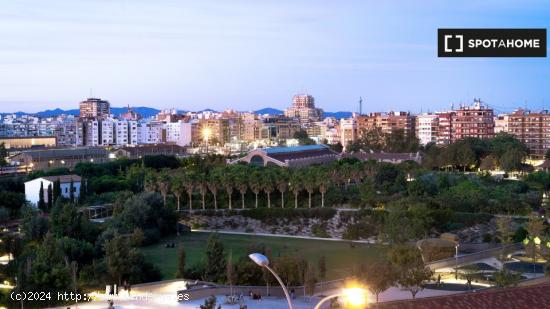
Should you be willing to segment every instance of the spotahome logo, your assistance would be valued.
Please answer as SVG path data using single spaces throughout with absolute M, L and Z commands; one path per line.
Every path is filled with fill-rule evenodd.
M 438 29 L 438 57 L 546 57 L 547 53 L 547 42 L 546 29 Z

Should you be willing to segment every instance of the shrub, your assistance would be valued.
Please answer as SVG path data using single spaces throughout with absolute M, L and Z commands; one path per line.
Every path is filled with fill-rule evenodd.
M 312 227 L 312 232 L 313 236 L 318 237 L 326 238 L 330 238 L 330 236 L 328 232 L 327 231 L 327 223 L 325 222 L 321 222 L 323 223 L 315 224 Z

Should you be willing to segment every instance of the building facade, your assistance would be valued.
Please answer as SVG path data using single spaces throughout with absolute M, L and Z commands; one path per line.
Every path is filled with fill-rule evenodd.
M 88 98 L 87 100 L 80 102 L 79 106 L 80 108 L 80 118 L 104 118 L 109 117 L 110 113 L 110 106 L 109 102 L 105 100 L 101 100 L 100 98 Z
M 284 112 L 285 117 L 294 118 L 298 119 L 301 124 L 308 123 L 314 121 L 321 121 L 323 114 L 323 110 L 315 107 L 314 97 L 310 95 L 306 94 L 298 94 L 293 97 L 291 107 L 287 108 Z

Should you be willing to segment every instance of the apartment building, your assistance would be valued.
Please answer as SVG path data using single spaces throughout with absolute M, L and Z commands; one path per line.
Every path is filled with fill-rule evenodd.
M 530 154 L 533 158 L 542 159 L 550 147 L 550 113 L 546 110 L 533 112 L 528 110 L 519 109 L 508 115 L 508 133 L 512 134 L 529 148 Z
M 480 99 L 475 99 L 473 105 L 469 106 L 462 106 L 458 109 L 454 110 L 454 114 L 452 118 L 452 142 L 469 137 L 484 139 L 494 137 L 494 126 L 495 128 L 493 109 L 483 104 Z

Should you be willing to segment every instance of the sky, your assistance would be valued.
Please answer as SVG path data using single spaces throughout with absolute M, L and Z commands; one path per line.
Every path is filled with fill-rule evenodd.
M 91 94 L 110 101 L 112 106 L 142 106 L 188 110 L 217 109 L 255 110 L 265 107 L 284 108 L 290 105 L 293 94 L 307 92 L 315 97 L 316 105 L 328 111 L 358 111 L 358 99 L 363 97 L 363 112 L 397 110 L 420 112 L 448 109 L 451 104 L 470 103 L 478 97 L 498 112 L 510 111 L 518 107 L 537 109 L 550 107 L 550 58 L 437 58 L 437 28 L 550 28 L 550 6 L 546 0 L 507 1 L 503 0 L 424 0 L 420 1 L 386 0 L 335 1 L 331 0 L 194 0 L 127 0 L 47 0 L 0 0 L 0 112 L 32 112 L 55 108 L 71 109 Z

